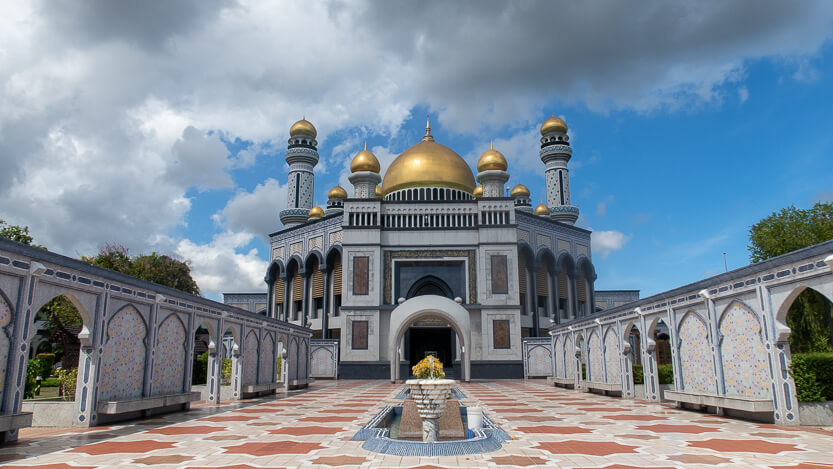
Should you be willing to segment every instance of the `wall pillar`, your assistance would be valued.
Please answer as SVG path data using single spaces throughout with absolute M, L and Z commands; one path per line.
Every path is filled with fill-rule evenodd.
M 322 339 L 329 339 L 329 317 L 330 313 L 329 311 L 331 303 L 330 298 L 330 283 L 331 285 L 330 276 L 331 272 L 327 267 L 325 262 L 323 268 L 321 269 L 323 276 L 323 286 L 322 309 L 322 316 L 321 320 L 322 328 Z
M 220 319 L 217 330 L 215 332 L 213 337 L 209 337 L 207 366 L 206 385 L 208 390 L 206 404 L 212 404 L 219 405 L 221 400 L 221 379 L 222 355 L 223 357 L 222 349 L 223 345 L 222 338 L 225 331 L 225 327 L 224 320 Z

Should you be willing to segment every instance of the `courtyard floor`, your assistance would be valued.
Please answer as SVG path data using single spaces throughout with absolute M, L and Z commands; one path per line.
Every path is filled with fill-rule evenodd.
M 362 450 L 362 442 L 349 439 L 385 405 L 402 403 L 393 397 L 404 387 L 381 381 L 316 382 L 308 391 L 246 402 L 235 402 L 219 406 L 196 406 L 192 410 L 114 426 L 85 429 L 32 428 L 22 430 L 19 442 L 0 446 L 0 462 L 7 468 L 100 468 L 123 467 L 194 468 L 360 467 L 365 468 L 490 467 L 639 468 L 659 467 L 714 468 L 833 468 L 833 432 L 821 429 L 781 427 L 724 418 L 657 405 L 554 388 L 541 381 L 477 381 L 460 385 L 466 405 L 479 405 L 514 439 L 495 452 L 477 455 L 426 458 L 383 455 Z

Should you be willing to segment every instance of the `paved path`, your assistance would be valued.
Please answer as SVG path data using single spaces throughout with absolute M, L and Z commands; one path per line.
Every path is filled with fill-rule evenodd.
M 677 410 L 669 407 L 581 393 L 550 387 L 539 381 L 482 381 L 461 386 L 467 405 L 480 404 L 514 439 L 493 453 L 453 457 L 427 458 L 382 455 L 361 450 L 361 443 L 348 440 L 387 403 L 400 403 L 394 397 L 403 387 L 380 381 L 317 382 L 309 391 L 244 403 L 232 403 L 219 407 L 200 406 L 186 413 L 171 414 L 123 425 L 85 430 L 71 429 L 25 429 L 18 443 L 0 446 L 0 460 L 6 467 L 49 468 L 87 467 L 202 468 L 352 467 L 375 468 L 400 467 L 484 467 L 645 468 L 654 467 L 719 468 L 833 468 L 833 431 L 777 427 Z

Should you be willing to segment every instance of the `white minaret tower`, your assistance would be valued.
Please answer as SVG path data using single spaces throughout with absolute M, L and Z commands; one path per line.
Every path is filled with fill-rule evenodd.
M 354 198 L 359 199 L 373 199 L 377 198 L 377 186 L 382 180 L 379 174 L 380 170 L 380 164 L 374 154 L 367 150 L 367 144 L 365 143 L 364 150 L 360 151 L 353 159 L 350 166 L 351 174 L 348 179 L 354 187 Z
M 541 141 L 540 157 L 546 166 L 545 172 L 546 176 L 547 204 L 550 211 L 550 217 L 554 220 L 572 225 L 576 222 L 579 215 L 579 208 L 570 204 L 570 195 L 569 176 L 567 164 L 571 157 L 572 153 L 567 133 L 568 127 L 562 119 L 553 116 L 543 123 L 540 130 L 542 136 Z
M 490 149 L 483 153 L 478 160 L 477 167 L 478 172 L 477 181 L 482 187 L 482 197 L 486 198 L 491 197 L 505 197 L 504 190 L 504 186 L 510 175 L 506 171 L 508 167 L 507 161 L 502 153 L 494 149 L 493 144 L 490 144 Z
M 309 219 L 309 211 L 313 207 L 314 185 L 314 168 L 319 160 L 316 137 L 317 132 L 314 126 L 304 118 L 296 122 L 290 129 L 290 137 L 285 157 L 286 161 L 289 166 L 287 203 L 287 207 L 280 212 L 280 220 L 285 227 L 289 227 L 304 223 Z

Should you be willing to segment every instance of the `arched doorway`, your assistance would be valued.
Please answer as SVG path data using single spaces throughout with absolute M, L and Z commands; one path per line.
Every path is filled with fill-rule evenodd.
M 432 275 L 428 275 L 416 281 L 408 291 L 408 298 L 412 298 L 418 296 L 435 295 L 453 299 L 453 295 L 451 287 L 444 281 L 438 277 Z
M 456 336 L 460 344 L 462 370 L 460 370 L 460 380 L 470 381 L 470 369 L 471 331 L 468 311 L 459 304 L 445 297 L 434 295 L 420 295 L 405 301 L 392 311 L 389 332 L 389 351 L 391 375 L 391 382 L 400 379 L 400 358 L 404 356 L 403 341 L 406 332 L 411 330 L 409 347 L 415 348 L 410 355 L 412 360 L 419 349 L 423 352 L 438 352 L 443 343 L 453 357 L 456 347 L 449 346 L 444 337 Z M 419 334 L 424 334 L 420 340 L 422 345 L 413 345 Z M 416 332 L 422 329 L 435 329 L 428 332 Z M 436 346 L 439 350 L 427 350 L 432 346 Z M 434 323 L 436 327 L 421 327 Z

